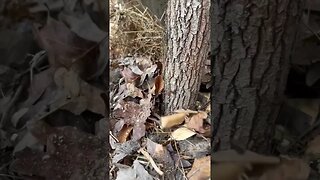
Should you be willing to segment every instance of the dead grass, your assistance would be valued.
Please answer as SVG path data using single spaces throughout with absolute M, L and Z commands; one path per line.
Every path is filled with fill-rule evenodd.
M 151 59 L 157 60 L 162 59 L 163 55 L 164 43 L 164 29 L 160 24 L 160 20 L 151 14 L 147 8 L 137 1 L 130 1 L 130 3 L 122 4 L 118 2 L 113 3 L 110 7 L 110 58 L 117 58 L 129 55 L 151 56 Z

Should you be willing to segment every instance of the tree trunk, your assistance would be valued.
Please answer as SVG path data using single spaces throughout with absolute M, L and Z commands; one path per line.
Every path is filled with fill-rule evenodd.
M 169 0 L 168 3 L 166 20 L 167 34 L 167 49 L 166 58 L 164 64 L 165 94 L 164 98 L 165 104 L 165 112 L 166 114 L 175 110 L 183 108 L 193 108 L 195 103 L 200 86 L 200 72 L 202 67 L 204 66 L 204 62 L 207 57 L 209 48 L 209 16 L 210 0 Z
M 216 0 L 213 2 L 212 45 L 212 52 L 214 56 L 214 83 L 212 95 L 213 99 L 213 133 L 215 140 L 219 140 L 219 149 L 226 149 L 233 148 L 231 144 L 236 143 L 241 147 L 264 153 L 269 151 L 276 119 L 279 112 L 280 105 L 283 99 L 283 95 L 288 73 L 290 55 L 292 52 L 296 31 L 296 27 L 299 23 L 299 18 L 302 11 L 302 0 L 284 0 L 280 1 L 276 0 L 236 0 L 232 1 L 226 0 Z

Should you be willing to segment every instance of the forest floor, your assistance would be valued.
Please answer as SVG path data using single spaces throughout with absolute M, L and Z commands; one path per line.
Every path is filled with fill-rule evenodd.
M 105 14 L 107 10 L 102 1 L 59 0 L 55 1 L 47 1 L 47 7 L 39 0 L 26 0 L 22 3 L 6 0 L 0 3 L 0 118 L 0 179 L 37 179 L 108 179 L 150 179 L 187 179 L 194 180 L 211 178 L 220 180 L 249 179 L 317 179 L 319 171 L 320 138 L 317 118 L 319 102 L 314 98 L 308 100 L 297 95 L 297 91 L 287 91 L 288 99 L 280 115 L 281 122 L 278 123 L 275 137 L 276 143 L 273 156 L 267 156 L 248 151 L 241 152 L 233 150 L 215 152 L 211 157 L 211 114 L 209 89 L 210 83 L 210 60 L 207 61 L 202 76 L 202 87 L 197 103 L 197 108 L 192 110 L 178 110 L 167 115 L 161 113 L 161 97 L 164 87 L 164 79 L 161 73 L 165 68 L 162 63 L 165 48 L 163 23 L 140 4 L 133 1 L 127 4 L 118 4 L 118 1 L 110 1 L 110 32 L 108 40 L 108 27 L 105 21 Z M 301 39 L 306 43 L 296 52 L 296 70 L 290 75 L 299 79 L 289 78 L 289 86 L 296 86 L 300 81 L 301 72 L 306 75 L 311 94 L 315 91 L 319 77 L 316 58 L 306 64 L 298 63 L 299 59 L 311 59 L 304 56 L 306 49 L 318 48 L 318 44 L 308 40 L 317 40 L 316 30 L 320 30 L 319 16 L 317 12 L 307 16 L 310 21 Z M 313 68 L 304 68 L 313 63 Z M 110 172 L 106 169 L 108 162 Z

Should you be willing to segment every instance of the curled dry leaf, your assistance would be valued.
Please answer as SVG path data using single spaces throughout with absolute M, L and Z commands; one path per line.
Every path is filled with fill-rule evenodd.
M 127 140 L 129 136 L 131 131 L 132 131 L 133 127 L 134 126 L 123 126 L 123 127 L 120 131 L 117 138 L 118 139 L 120 143 L 122 143 L 126 141 L 127 141 Z
M 164 81 L 162 76 L 160 75 L 158 75 L 155 79 L 155 95 L 157 95 L 161 94 L 161 93 L 164 88 Z
M 185 118 L 187 114 L 185 113 L 180 113 L 176 114 L 170 115 L 162 117 L 161 116 L 160 122 L 161 120 L 161 128 L 170 128 L 174 126 L 178 125 L 184 122 Z
M 210 156 L 206 156 L 195 160 L 190 171 L 187 175 L 188 179 L 191 180 L 206 180 L 210 178 L 211 173 L 211 158 Z M 222 180 L 221 178 L 213 178 L 216 179 Z M 225 180 L 224 178 L 223 180 Z
M 195 132 L 185 127 L 181 127 L 177 129 L 171 134 L 172 138 L 173 139 L 178 141 L 187 139 L 187 138 L 191 137 L 196 134 Z
M 205 129 L 203 127 L 203 120 L 207 118 L 208 116 L 206 112 L 200 112 L 192 116 L 188 122 L 187 121 L 187 126 L 188 128 L 196 130 L 196 131 L 201 133 L 205 133 Z

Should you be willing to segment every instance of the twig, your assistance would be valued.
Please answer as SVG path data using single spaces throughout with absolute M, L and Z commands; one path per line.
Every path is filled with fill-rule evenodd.
M 179 152 L 178 145 L 177 147 L 177 143 L 178 142 L 174 141 L 174 145 L 178 156 L 179 158 L 178 162 L 179 160 L 181 167 L 182 168 L 178 168 L 179 170 L 183 175 L 185 179 L 189 179 L 186 177 L 186 173 L 183 168 L 183 164 L 181 160 L 181 156 Z
M 146 152 L 143 148 L 141 148 L 137 151 L 143 154 L 148 160 L 151 164 L 152 166 L 158 174 L 162 176 L 164 174 L 161 170 L 156 164 L 153 159 L 149 154 L 150 153 Z

